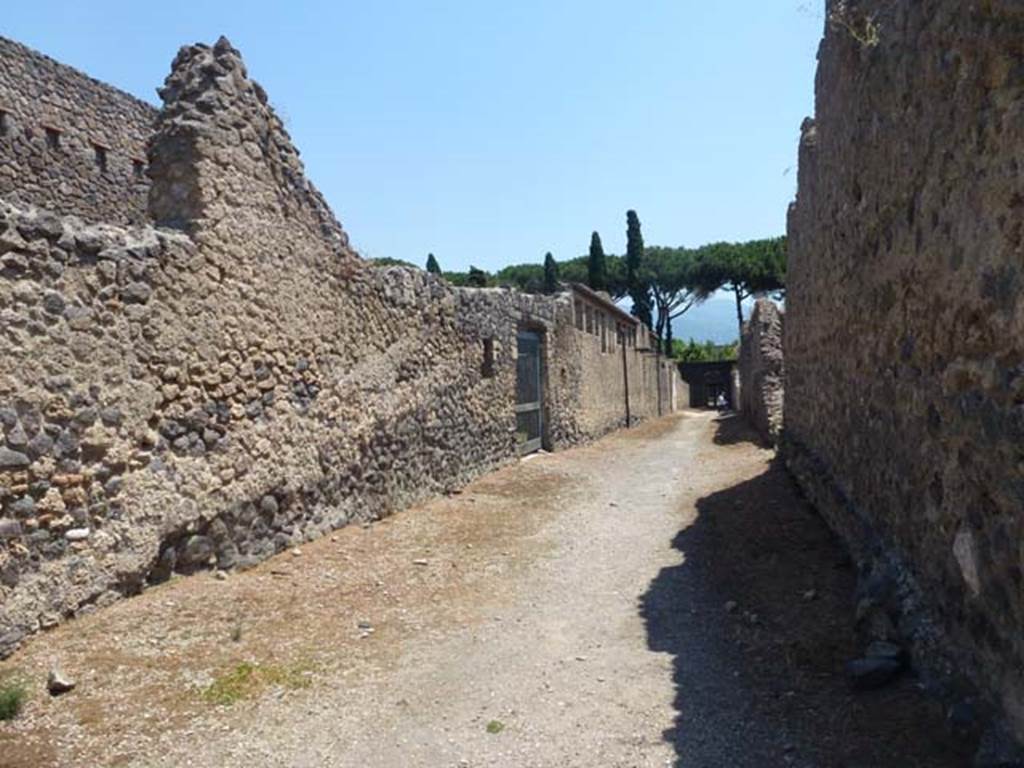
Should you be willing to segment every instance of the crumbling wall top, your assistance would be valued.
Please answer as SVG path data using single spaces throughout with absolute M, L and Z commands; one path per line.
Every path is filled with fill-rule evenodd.
M 299 155 L 282 123 L 270 105 L 265 90 L 250 79 L 239 52 L 223 36 L 212 46 L 200 44 L 183 47 L 174 59 L 170 73 L 159 93 L 164 103 L 149 150 L 151 187 L 149 209 L 155 222 L 226 242 L 245 242 L 268 227 L 286 226 L 324 239 L 335 249 L 348 252 L 347 236 L 316 188 L 306 179 Z

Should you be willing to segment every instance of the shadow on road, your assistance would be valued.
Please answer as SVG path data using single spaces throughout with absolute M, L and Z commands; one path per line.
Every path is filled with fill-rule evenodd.
M 770 447 L 762 437 L 750 427 L 742 415 L 735 411 L 723 411 L 716 420 L 717 429 L 713 439 L 716 445 L 732 445 L 744 443 L 748 443 L 763 447 Z
M 945 734 L 942 709 L 924 697 L 909 677 L 879 691 L 852 694 L 842 675 L 843 662 L 859 654 L 852 626 L 855 575 L 844 553 L 817 515 L 805 504 L 779 459 L 773 460 L 761 474 L 698 500 L 696 521 L 678 532 L 673 541 L 685 562 L 662 570 L 639 600 L 650 649 L 672 655 L 676 717 L 663 736 L 675 748 L 678 766 L 833 766 L 873 768 L 941 767 L 966 765 L 963 748 Z M 710 456 L 746 468 L 746 477 L 763 465 L 764 452 L 742 444 L 758 441 L 738 417 L 721 419 Z

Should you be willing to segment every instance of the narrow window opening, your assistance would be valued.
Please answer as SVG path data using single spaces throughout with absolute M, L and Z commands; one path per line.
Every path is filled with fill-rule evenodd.
M 493 378 L 495 374 L 494 351 L 494 342 L 492 338 L 485 338 L 483 341 L 483 358 L 481 368 L 481 373 L 484 378 Z
M 60 139 L 61 135 L 60 131 L 52 127 L 44 127 L 45 133 L 46 143 L 49 148 L 55 150 L 60 148 Z
M 143 161 L 138 159 L 133 159 L 132 162 L 134 179 L 137 181 L 141 181 L 144 177 L 145 165 Z
M 101 173 L 105 173 L 108 168 L 108 152 L 106 148 L 98 144 L 93 144 L 96 164 Z
M 9 129 L 9 121 L 8 114 L 5 110 L 0 110 L 0 136 L 4 136 L 8 135 Z

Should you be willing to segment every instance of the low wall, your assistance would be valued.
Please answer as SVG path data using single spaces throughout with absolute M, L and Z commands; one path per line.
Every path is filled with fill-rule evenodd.
M 782 430 L 784 389 L 783 338 L 783 314 L 779 307 L 769 300 L 763 299 L 756 301 L 749 320 L 743 325 L 738 366 L 739 376 L 739 398 L 742 412 L 765 440 L 773 444 L 778 442 Z
M 296 152 L 259 86 L 248 79 L 238 53 L 223 39 L 215 45 L 181 49 L 162 92 L 165 103 L 150 150 L 153 218 L 172 227 L 121 227 L 0 203 L 0 358 L 0 616 L 0 655 L 9 653 L 26 635 L 182 572 L 247 565 L 357 519 L 374 519 L 455 487 L 517 456 L 515 411 L 517 331 L 528 327 L 543 333 L 547 447 L 559 448 L 597 436 L 620 423 L 606 401 L 594 397 L 606 375 L 621 381 L 621 366 L 592 356 L 574 328 L 569 296 L 530 296 L 499 289 L 458 289 L 419 269 L 370 267 L 350 249 L 344 232 L 303 172 Z M 640 360 L 633 373 L 638 416 L 656 415 L 657 381 L 649 360 Z
M 785 453 L 808 495 L 854 551 L 876 609 L 886 611 L 902 639 L 915 647 L 914 664 L 940 680 L 952 678 L 961 695 L 1001 710 L 1018 738 L 1024 737 L 1024 345 L 1020 207 L 1024 198 L 1019 167 L 1024 138 L 1018 65 L 1024 21 L 1019 3 L 998 0 L 982 3 L 863 0 L 856 3 L 829 2 L 830 24 L 819 54 L 816 117 L 802 129 L 798 197 L 790 212 L 785 349 L 786 378 Z
M 73 213 L 87 220 L 126 224 L 145 222 L 149 180 L 146 175 L 146 142 L 152 133 L 157 110 L 152 106 L 13 41 L 0 37 L 0 197 L 14 204 L 38 206 L 64 213 Z

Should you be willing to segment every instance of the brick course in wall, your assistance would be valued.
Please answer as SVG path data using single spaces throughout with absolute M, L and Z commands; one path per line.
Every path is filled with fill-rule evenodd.
M 158 111 L 152 106 L 13 41 L 0 37 L 0 197 L 23 206 L 35 205 L 63 214 L 75 214 L 89 221 L 132 224 L 145 223 L 149 181 L 146 175 L 146 146 Z
M 886 594 L 875 591 L 903 638 L 913 643 L 918 668 L 961 675 L 1004 715 L 1018 738 L 1024 737 L 1024 417 L 1024 321 L 1021 205 L 1024 193 L 1020 164 L 1024 137 L 1024 87 L 1019 73 L 1024 16 L 1018 2 L 864 0 L 829 4 L 830 24 L 819 54 L 816 118 L 802 129 L 798 197 L 790 213 L 786 335 L 786 455 L 809 496 L 851 546 L 863 568 L 865 584 L 890 584 Z

